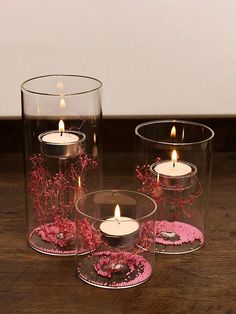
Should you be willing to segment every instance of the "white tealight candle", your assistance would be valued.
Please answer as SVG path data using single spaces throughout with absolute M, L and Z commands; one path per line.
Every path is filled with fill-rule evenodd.
M 135 232 L 139 229 L 139 224 L 131 218 L 125 217 L 120 217 L 118 221 L 116 218 L 110 218 L 101 223 L 100 228 L 100 229 L 104 234 L 112 236 L 123 236 L 131 234 Z
M 191 173 L 192 170 L 190 166 L 185 163 L 181 162 L 176 162 L 175 167 L 173 167 L 173 162 L 169 161 L 165 161 L 167 162 L 163 162 L 155 166 L 154 170 L 160 175 L 172 176 L 174 177 L 187 175 L 187 174 Z
M 61 132 L 53 132 L 53 131 L 47 134 L 42 137 L 42 141 L 47 143 L 54 144 L 71 144 L 76 143 L 79 139 L 80 138 L 76 135 L 68 132 L 59 133 Z
M 172 153 L 172 161 L 165 161 L 161 162 L 154 167 L 155 172 L 156 172 L 160 175 L 164 175 L 173 177 L 184 176 L 189 174 L 192 172 L 192 168 L 187 164 L 183 162 L 177 162 L 177 154 L 175 150 Z
M 133 219 L 128 217 L 124 217 L 120 216 L 120 209 L 118 204 L 115 209 L 115 213 L 114 217 L 109 218 L 104 221 L 100 224 L 100 229 L 102 233 L 104 238 L 111 244 L 109 245 L 118 246 L 122 246 L 131 245 L 137 242 L 139 237 L 139 223 Z
M 58 158 L 62 158 L 74 156 L 78 155 L 80 150 L 80 143 L 85 139 L 85 135 L 83 133 L 72 131 L 65 131 L 64 122 L 60 119 L 58 131 L 54 130 L 50 131 L 40 134 L 38 138 L 41 144 L 41 149 L 42 153 L 46 156 Z M 79 135 L 81 135 L 81 139 L 80 141 Z

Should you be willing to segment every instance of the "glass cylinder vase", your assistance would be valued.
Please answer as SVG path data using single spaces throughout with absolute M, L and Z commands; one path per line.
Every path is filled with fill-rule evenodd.
M 101 94 L 102 84 L 99 80 L 90 77 L 74 75 L 48 75 L 30 79 L 24 82 L 21 87 L 23 124 L 24 130 L 25 152 L 26 203 L 28 222 L 28 242 L 32 248 L 42 253 L 53 255 L 75 255 L 75 215 L 74 204 L 77 199 L 86 193 L 101 188 L 102 180 L 102 174 L 101 167 L 102 163 L 101 136 L 102 112 L 101 107 Z
M 156 240 L 155 249 L 157 253 L 176 254 L 186 253 L 198 249 L 204 245 L 206 237 L 206 217 L 208 201 L 209 187 L 211 175 L 212 153 L 212 140 L 214 136 L 214 132 L 208 127 L 198 123 L 176 120 L 170 120 L 166 121 L 152 121 L 138 125 L 135 130 L 136 138 L 136 178 L 140 191 L 149 195 L 157 202 L 158 208 L 156 226 Z
M 154 253 L 156 203 L 149 197 L 141 193 L 127 190 L 101 190 L 86 195 L 77 201 L 76 207 L 77 211 L 76 223 L 77 243 L 76 270 L 79 278 L 87 283 L 98 287 L 116 289 L 133 287 L 141 284 L 148 280 L 152 274 Z

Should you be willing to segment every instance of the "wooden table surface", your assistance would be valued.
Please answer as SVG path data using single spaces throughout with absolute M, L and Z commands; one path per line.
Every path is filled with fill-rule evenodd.
M 208 219 L 208 235 L 207 244 L 199 250 L 189 254 L 175 256 L 155 255 L 155 267 L 153 276 L 148 282 L 137 287 L 123 290 L 109 290 L 93 287 L 80 281 L 74 273 L 74 257 L 53 257 L 37 253 L 26 245 L 26 229 L 24 203 L 24 182 L 22 166 L 22 156 L 15 154 L 4 154 L 0 155 L 0 244 L 0 313 L 74 313 L 91 314 L 150 313 L 220 313 L 231 314 L 236 313 L 236 153 L 216 153 L 214 160 L 213 177 Z M 126 168 L 129 157 L 124 154 L 105 155 L 105 185 L 110 188 L 129 187 L 130 183 L 129 173 Z M 112 169 L 119 169 L 113 178 Z

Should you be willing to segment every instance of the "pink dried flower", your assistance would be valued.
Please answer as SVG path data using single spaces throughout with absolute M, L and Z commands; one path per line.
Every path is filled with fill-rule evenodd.
M 42 223 L 46 221 L 53 221 L 57 215 L 66 219 L 74 209 L 74 203 L 75 195 L 78 183 L 78 177 L 81 176 L 81 186 L 83 186 L 83 178 L 85 171 L 92 170 L 97 166 L 97 162 L 88 157 L 85 153 L 83 153 L 75 158 L 68 158 L 68 164 L 69 170 L 67 175 L 61 172 L 54 174 L 50 173 L 46 167 L 44 157 L 40 154 L 36 154 L 30 157 L 32 164 L 32 170 L 30 176 L 30 180 L 28 188 L 29 189 L 29 193 L 32 199 L 35 216 L 36 219 Z
M 84 218 L 80 220 L 77 220 L 77 236 L 78 240 L 80 243 L 80 251 L 83 251 L 92 250 L 98 246 L 101 242 L 101 238 L 99 232 L 94 229 L 90 223 L 88 218 Z
M 139 246 L 143 248 L 144 249 L 149 250 L 153 244 L 155 239 L 154 238 L 155 234 L 154 233 L 154 226 L 155 222 L 153 221 L 147 221 L 141 224 L 141 234 L 139 244 Z
M 36 233 L 45 241 L 53 244 L 57 246 L 64 247 L 70 243 L 74 242 L 75 238 L 75 222 L 72 221 L 68 219 L 57 217 L 56 217 L 54 222 L 40 226 L 40 227 L 36 228 Z

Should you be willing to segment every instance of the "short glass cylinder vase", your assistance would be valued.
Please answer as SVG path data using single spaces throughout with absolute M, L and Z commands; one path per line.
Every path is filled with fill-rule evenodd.
M 156 204 L 154 200 L 144 194 L 137 192 L 125 190 L 101 190 L 86 195 L 77 201 L 76 206 L 76 227 L 77 241 L 76 270 L 79 278 L 87 283 L 98 287 L 114 289 L 127 288 L 139 285 L 147 281 L 152 274 L 154 257 L 155 225 Z
M 28 242 L 31 247 L 39 252 L 51 255 L 75 255 L 75 203 L 77 199 L 86 193 L 101 188 L 102 180 L 102 171 L 101 126 L 102 122 L 101 95 L 102 84 L 99 80 L 89 77 L 74 75 L 48 75 L 30 79 L 24 82 L 21 87 L 22 103 L 22 113 L 24 132 L 25 151 L 26 205 L 28 220 Z
M 211 176 L 212 154 L 212 140 L 214 136 L 214 132 L 208 127 L 198 123 L 176 120 L 169 120 L 167 121 L 152 121 L 138 125 L 135 130 L 136 138 L 136 155 L 135 159 L 136 175 L 136 179 L 139 191 L 152 197 L 157 203 L 158 208 L 156 226 L 156 238 L 155 251 L 159 253 L 176 254 L 187 253 L 198 249 L 204 245 L 206 237 L 206 217 L 208 201 L 209 187 Z

